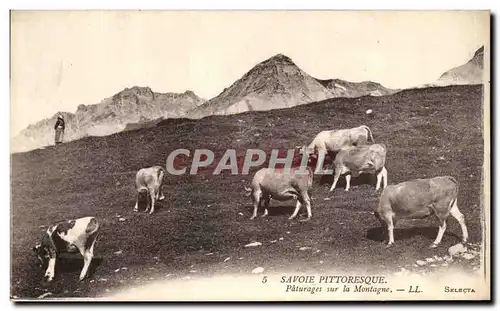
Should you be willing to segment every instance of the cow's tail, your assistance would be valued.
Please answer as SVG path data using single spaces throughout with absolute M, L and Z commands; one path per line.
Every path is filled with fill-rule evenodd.
M 165 174 L 165 170 L 161 167 L 159 167 L 157 171 L 157 176 L 158 180 L 163 180 Z
M 372 143 L 375 143 L 372 133 L 371 129 L 367 126 L 365 125 L 361 126 L 367 131 L 369 139 L 370 139 Z

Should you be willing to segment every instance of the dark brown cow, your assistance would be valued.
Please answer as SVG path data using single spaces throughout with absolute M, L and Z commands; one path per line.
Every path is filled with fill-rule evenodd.
M 99 223 L 95 217 L 84 217 L 57 223 L 49 227 L 43 237 L 40 244 L 37 244 L 33 249 L 38 259 L 41 267 L 49 261 L 45 275 L 48 282 L 53 281 L 55 274 L 55 268 L 57 256 L 61 253 L 73 253 L 78 252 L 84 257 L 84 264 L 80 274 L 79 280 L 81 281 L 86 277 L 88 269 L 93 258 L 95 245 L 99 231 Z

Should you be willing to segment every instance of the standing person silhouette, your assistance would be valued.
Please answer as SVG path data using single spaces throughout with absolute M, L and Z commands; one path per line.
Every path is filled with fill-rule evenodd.
M 63 142 L 65 126 L 65 122 L 62 114 L 59 114 L 57 118 L 57 120 L 54 127 L 55 133 L 55 144 L 58 145 L 62 143 Z

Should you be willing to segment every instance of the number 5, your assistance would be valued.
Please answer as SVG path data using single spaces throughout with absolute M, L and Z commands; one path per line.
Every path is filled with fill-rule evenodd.
M 262 280 L 262 283 L 266 283 L 267 281 L 267 276 L 264 276 Z

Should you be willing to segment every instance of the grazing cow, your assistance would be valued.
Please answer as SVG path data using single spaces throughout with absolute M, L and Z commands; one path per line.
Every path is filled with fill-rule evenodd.
M 463 236 L 462 242 L 466 244 L 468 237 L 468 233 L 463 214 L 459 210 L 457 205 L 458 183 L 455 178 L 448 176 L 441 176 L 427 179 L 416 179 L 389 186 L 382 192 L 378 206 L 375 209 L 375 215 L 382 224 L 383 227 L 387 226 L 389 239 L 387 246 L 393 245 L 394 241 L 393 229 L 398 219 L 408 218 L 409 219 L 421 219 L 433 214 L 439 219 L 439 230 L 436 238 L 430 247 L 434 248 L 438 246 L 446 229 L 446 223 L 447 217 L 451 214 L 460 224 Z
M 248 194 L 252 196 L 253 204 L 254 208 L 252 217 L 249 219 L 254 219 L 257 215 L 258 208 L 263 202 L 265 210 L 262 217 L 268 216 L 268 209 L 271 198 L 280 201 L 287 201 L 293 199 L 297 199 L 295 211 L 288 219 L 294 219 L 297 215 L 302 205 L 305 205 L 308 214 L 306 221 L 312 217 L 309 191 L 312 186 L 313 176 L 313 172 L 309 166 L 303 169 L 297 168 L 290 168 L 289 171 L 282 168 L 263 168 L 256 172 L 251 183 L 251 188 L 244 187 Z
M 319 132 L 310 144 L 302 149 L 306 152 L 308 156 L 321 152 L 323 153 L 332 155 L 342 150 L 352 146 L 358 146 L 367 143 L 368 141 L 375 142 L 371 131 L 369 127 L 365 125 L 361 125 L 361 126 L 349 129 L 329 130 Z
M 99 224 L 96 218 L 92 217 L 85 217 L 61 222 L 50 226 L 44 234 L 40 244 L 37 244 L 33 249 L 39 261 L 41 267 L 49 262 L 44 276 L 48 282 L 53 281 L 55 274 L 55 268 L 57 256 L 62 253 L 74 253 L 78 252 L 84 257 L 84 264 L 80 274 L 79 280 L 81 281 L 86 277 L 88 269 L 94 256 L 94 249 L 99 231 Z
M 385 167 L 386 157 L 386 146 L 383 144 L 373 144 L 370 145 L 351 147 L 340 151 L 336 156 L 334 161 L 335 173 L 334 180 L 330 189 L 330 192 L 334 190 L 340 176 L 345 174 L 346 182 L 345 191 L 349 191 L 351 176 L 357 177 L 362 173 L 377 174 L 376 192 L 379 189 L 383 178 L 383 188 L 387 187 L 387 171 Z
M 139 204 L 139 200 L 146 195 L 147 205 L 145 211 L 146 212 L 150 211 L 149 214 L 153 214 L 156 200 L 160 201 L 164 199 L 164 196 L 161 188 L 162 188 L 165 171 L 162 166 L 152 166 L 154 167 L 143 168 L 138 171 L 136 175 L 136 182 L 137 197 L 135 206 L 133 210 L 134 212 L 138 212 Z

